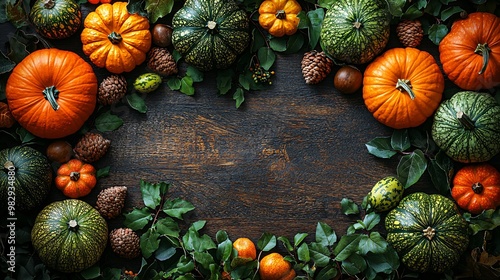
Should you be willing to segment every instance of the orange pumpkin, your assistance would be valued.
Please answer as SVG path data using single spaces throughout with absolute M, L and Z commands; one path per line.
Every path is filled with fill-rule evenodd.
M 68 51 L 52 48 L 34 51 L 16 65 L 8 79 L 6 87 L 6 95 L 9 108 L 15 119 L 28 131 L 41 138 L 61 138 L 77 132 L 94 111 L 96 104 L 96 97 L 98 86 L 97 79 L 91 66 L 75 53 Z
M 482 164 L 469 165 L 462 167 L 456 174 L 453 180 L 453 186 L 450 194 L 461 208 L 473 214 L 480 214 L 482 211 L 490 209 L 496 209 L 500 204 L 500 172 L 493 166 L 487 163 L 480 163 Z
M 409 128 L 418 126 L 425 122 L 428 117 L 432 115 L 440 103 L 444 89 L 444 78 L 434 58 L 427 52 L 410 47 L 406 48 L 394 48 L 387 51 L 378 57 L 368 65 L 364 73 L 363 84 L 363 99 L 367 108 L 379 122 L 387 126 L 397 129 Z
M 72 198 L 77 198 L 82 197 L 88 195 L 95 186 L 97 182 L 96 175 L 96 170 L 91 164 L 85 163 L 77 159 L 72 159 L 66 163 L 62 164 L 57 171 L 57 175 L 55 179 L 55 184 L 58 189 L 62 191 L 65 196 Z
M 84 29 L 82 30 L 81 37 L 84 52 L 96 66 L 103 68 L 105 67 L 109 72 L 117 74 L 131 71 L 138 65 L 145 61 L 147 53 L 151 46 L 152 38 L 148 19 L 138 14 L 130 14 L 127 9 L 127 2 L 116 2 L 113 4 L 101 4 L 94 11 L 89 13 L 84 21 Z
M 292 35 L 296 33 L 300 20 L 297 16 L 302 10 L 300 4 L 294 0 L 264 0 L 259 7 L 259 25 L 266 30 L 272 35 L 276 37 L 281 37 L 285 35 Z
M 463 89 L 477 91 L 481 89 L 490 89 L 500 84 L 500 18 L 491 13 L 483 12 L 470 13 L 467 18 L 458 20 L 454 22 L 449 33 L 443 39 L 439 45 L 439 53 L 444 73 L 447 75 L 450 80 Z

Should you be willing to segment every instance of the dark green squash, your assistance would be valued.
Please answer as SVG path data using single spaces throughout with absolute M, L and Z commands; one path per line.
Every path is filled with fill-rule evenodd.
M 325 16 L 320 33 L 320 43 L 324 52 L 334 59 L 347 63 L 358 64 L 363 64 L 370 61 L 384 49 L 389 39 L 390 29 L 390 16 L 384 0 L 337 0 L 332 3 Z
M 78 29 L 80 27 L 82 14 L 78 4 L 72 0 L 37 0 L 31 9 L 29 17 L 35 28 L 39 34 L 50 39 L 62 39 L 67 38 L 74 34 Z
M 65 273 L 79 272 L 95 264 L 100 258 L 107 244 L 108 232 L 107 223 L 97 210 L 87 203 L 83 201 L 75 199 L 68 199 L 66 200 L 53 202 L 44 208 L 37 216 L 33 227 L 31 235 L 33 246 L 43 263 L 49 267 Z
M 247 14 L 242 10 L 231 0 L 187 0 L 182 8 L 177 11 L 173 17 L 172 24 L 173 28 L 172 39 L 172 43 L 175 49 L 184 57 L 185 61 L 202 71 L 207 71 L 215 69 L 224 69 L 229 67 L 238 57 L 248 45 L 250 40 L 249 31 L 249 20 Z
M 404 197 L 396 208 L 390 211 L 386 217 L 385 222 L 387 233 L 387 240 L 399 254 L 401 260 L 409 269 L 419 272 L 426 272 L 441 273 L 455 266 L 468 245 L 469 240 L 468 229 L 468 224 L 458 211 L 456 206 L 452 200 L 439 194 L 429 194 L 418 192 Z
M 2 205 L 2 209 L 7 209 L 7 204 L 14 206 L 14 211 L 19 210 L 24 211 L 31 210 L 41 205 L 47 196 L 50 190 L 53 176 L 52 169 L 48 160 L 42 153 L 28 146 L 18 146 L 0 151 L 0 205 Z M 15 205 L 11 204 L 15 201 Z
M 486 93 L 480 93 L 469 91 L 463 91 L 455 94 L 449 99 L 442 102 L 435 113 L 434 119 L 431 132 L 433 139 L 440 148 L 451 158 L 456 161 L 465 163 L 484 162 L 489 160 L 500 152 L 500 106 L 492 96 Z

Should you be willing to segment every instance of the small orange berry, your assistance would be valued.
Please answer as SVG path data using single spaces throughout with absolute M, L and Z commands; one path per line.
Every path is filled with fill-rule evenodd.
M 235 248 L 238 252 L 238 257 L 243 258 L 247 258 L 253 260 L 255 260 L 257 255 L 256 250 L 255 244 L 249 239 L 244 237 L 243 237 L 236 239 L 233 243 L 233 248 Z
M 261 280 L 290 280 L 295 279 L 296 273 L 291 264 L 291 263 L 284 259 L 282 255 L 278 253 L 272 253 L 262 258 L 259 264 L 259 273 Z

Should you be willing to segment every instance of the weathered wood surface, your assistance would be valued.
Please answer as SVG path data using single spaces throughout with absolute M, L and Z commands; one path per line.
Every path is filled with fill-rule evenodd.
M 375 183 L 384 176 L 395 175 L 398 158 L 388 160 L 378 159 L 366 152 L 365 143 L 377 136 L 390 136 L 393 130 L 378 123 L 366 109 L 360 91 L 350 95 L 342 95 L 333 88 L 333 75 L 339 67 L 335 66 L 331 74 L 319 85 L 305 85 L 300 68 L 301 54 L 279 55 L 276 64 L 273 85 L 266 90 L 246 94 L 246 101 L 240 109 L 236 109 L 231 96 L 217 96 L 214 73 L 206 73 L 203 83 L 195 84 L 196 92 L 193 97 L 169 90 L 166 84 L 154 92 L 144 96 L 148 107 L 147 114 L 139 114 L 123 104 L 112 107 L 112 112 L 123 118 L 125 124 L 115 131 L 104 134 L 112 143 L 108 154 L 96 164 L 97 168 L 111 165 L 110 176 L 100 179 L 97 186 L 85 200 L 93 204 L 100 189 L 123 184 L 129 189 L 125 212 L 142 205 L 139 187 L 140 179 L 152 182 L 164 181 L 171 183 L 171 196 L 184 198 L 193 203 L 197 210 L 186 216 L 186 221 L 207 220 L 205 232 L 213 237 L 218 230 L 226 230 L 233 240 L 243 235 L 256 241 L 265 231 L 292 239 L 295 233 L 302 232 L 310 233 L 311 239 L 318 221 L 326 222 L 342 235 L 353 220 L 340 212 L 340 200 L 345 197 L 359 203 Z M 75 51 L 88 61 L 82 52 L 78 35 L 65 40 L 52 42 L 55 47 Z M 422 180 L 407 191 L 434 191 L 426 174 Z M 6 23 L 0 28 L 2 48 L 11 29 Z M 437 48 L 426 39 L 421 48 L 427 50 L 437 57 Z M 123 216 L 110 222 L 110 229 L 122 226 Z M 125 76 L 134 77 L 145 71 L 143 65 Z M 95 68 L 100 81 L 109 74 L 105 70 Z M 49 200 L 63 199 L 61 193 L 54 189 Z M 388 48 L 401 45 L 393 37 Z M 499 166 L 498 156 L 493 162 Z

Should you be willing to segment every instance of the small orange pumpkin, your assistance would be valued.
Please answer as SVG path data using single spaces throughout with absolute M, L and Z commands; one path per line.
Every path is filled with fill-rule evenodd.
M 285 35 L 292 35 L 296 33 L 300 20 L 297 16 L 302 10 L 302 8 L 298 2 L 294 0 L 264 0 L 259 7 L 259 25 L 266 30 L 272 35 L 276 37 L 281 37 Z
M 459 206 L 461 208 L 473 214 L 480 214 L 482 211 L 490 209 L 496 209 L 500 204 L 500 172 L 493 166 L 487 163 L 468 165 L 461 168 L 456 174 L 453 180 L 453 186 L 451 192 L 452 196 Z
M 58 189 L 62 191 L 65 196 L 72 198 L 77 198 L 82 197 L 88 195 L 95 186 L 97 182 L 96 171 L 94 167 L 90 164 L 84 162 L 77 159 L 72 159 L 66 163 L 61 165 L 57 171 L 57 175 L 55 179 L 55 184 Z
M 458 20 L 454 22 L 449 33 L 443 39 L 439 45 L 439 53 L 444 72 L 450 80 L 463 89 L 477 91 L 481 89 L 490 89 L 500 84 L 500 18 L 491 13 L 483 12 L 476 12 L 468 15 L 467 18 Z
M 5 91 L 9 108 L 12 114 L 22 127 L 38 137 L 51 139 L 65 137 L 78 131 L 94 111 L 96 104 L 96 98 L 98 86 L 97 78 L 90 64 L 83 60 L 80 56 L 73 52 L 52 48 L 48 49 L 41 49 L 33 52 L 16 65 L 8 79 Z
M 151 47 L 152 37 L 149 27 L 150 27 L 148 19 L 138 14 L 130 14 L 127 9 L 127 2 L 116 2 L 113 4 L 101 4 L 94 11 L 89 13 L 84 21 L 84 29 L 82 30 L 81 37 L 84 52 L 96 66 L 103 68 L 105 67 L 109 72 L 117 74 L 131 71 L 138 65 L 145 61 L 147 53 Z
M 421 125 L 432 115 L 440 103 L 444 89 L 444 78 L 438 65 L 430 53 L 413 48 L 408 47 L 406 48 L 393 48 L 379 56 L 367 66 L 364 73 L 363 84 L 363 99 L 367 108 L 380 123 L 395 129 L 400 129 L 414 127 Z

